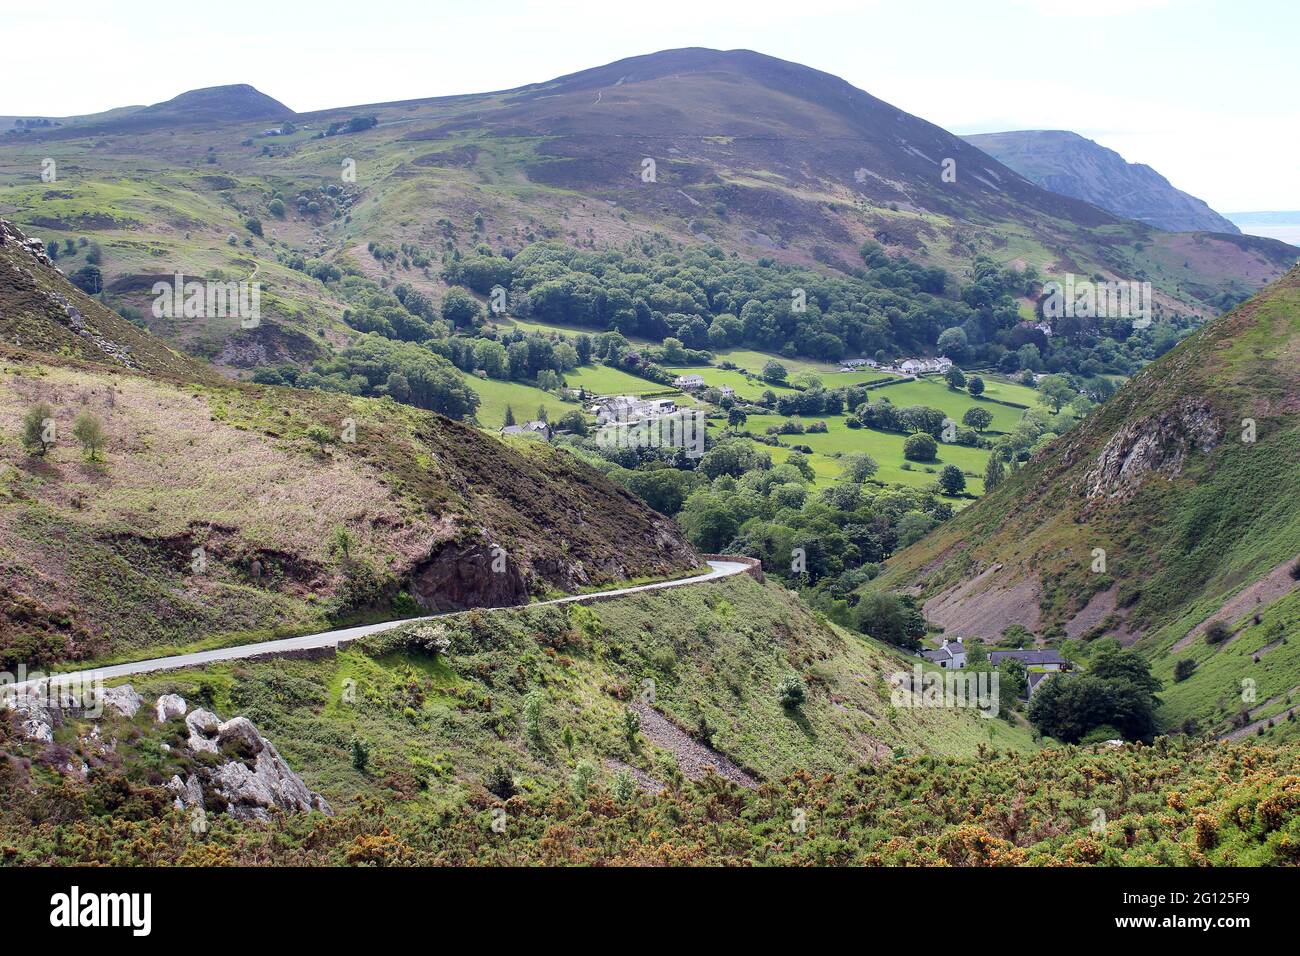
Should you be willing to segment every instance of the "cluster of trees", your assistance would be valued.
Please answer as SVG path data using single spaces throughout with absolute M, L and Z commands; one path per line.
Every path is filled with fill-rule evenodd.
M 649 239 L 624 251 L 587 252 L 552 242 L 533 243 L 512 258 L 476 253 L 450 265 L 445 277 L 486 295 L 496 286 L 510 289 L 512 314 L 533 316 L 543 321 L 616 331 L 661 342 L 672 337 L 686 349 L 703 350 L 748 345 L 789 355 L 802 354 L 832 360 L 851 354 L 924 349 L 934 344 L 954 304 L 941 298 L 948 281 L 944 271 L 883 255 L 874 243 L 864 249 L 865 266 L 856 277 L 836 278 L 763 260 L 748 264 L 716 247 L 658 248 Z
M 1067 743 L 1094 742 L 1108 739 L 1151 740 L 1156 732 L 1155 710 L 1159 705 L 1160 680 L 1151 674 L 1148 662 L 1137 652 L 1123 650 L 1115 638 L 1104 638 L 1093 645 L 1086 672 L 1081 674 L 1047 678 L 1034 693 L 1029 706 L 1029 719 L 1042 733 Z
M 44 457 L 58 443 L 58 431 L 54 408 L 45 402 L 39 402 L 29 408 L 22 419 L 20 441 L 25 451 L 35 457 Z M 86 460 L 94 462 L 101 459 L 103 450 L 108 441 L 108 435 L 101 420 L 89 410 L 83 410 L 74 420 L 72 434 L 81 447 Z

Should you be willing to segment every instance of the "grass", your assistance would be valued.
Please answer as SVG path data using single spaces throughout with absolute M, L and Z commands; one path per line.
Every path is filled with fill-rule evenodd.
M 770 384 L 757 379 L 749 378 L 739 371 L 709 367 L 690 367 L 682 366 L 665 369 L 675 376 L 696 374 L 701 376 L 707 387 L 731 386 L 738 398 L 747 401 L 757 401 L 767 390 L 779 395 L 793 393 L 795 390 L 787 386 Z
M 898 407 L 921 405 L 939 409 L 960 425 L 965 412 L 972 407 L 979 407 L 989 412 L 994 419 L 988 430 L 996 432 L 1010 432 L 1019 421 L 1024 409 L 1007 407 L 996 402 L 977 399 L 965 391 L 953 391 L 940 379 L 924 378 L 913 381 L 902 381 L 873 390 L 868 398 L 873 402 L 886 397 Z M 999 391 L 1004 394 L 1012 385 L 999 384 Z
M 940 443 L 936 462 L 908 462 L 903 456 L 903 446 L 908 436 L 865 428 L 849 429 L 844 416 L 820 418 L 815 416 L 804 420 L 805 426 L 813 421 L 826 421 L 829 430 L 823 434 L 781 435 L 779 440 L 788 445 L 806 445 L 826 461 L 822 465 L 828 472 L 832 462 L 837 472 L 832 477 L 838 477 L 839 465 L 834 460 L 836 455 L 862 453 L 870 455 L 880 467 L 874 479 L 887 483 L 898 483 L 913 487 L 927 487 L 935 482 L 944 465 L 953 463 L 967 472 L 967 492 L 978 495 L 983 491 L 982 476 L 989 454 L 986 450 L 953 444 Z M 781 424 L 787 419 L 778 415 L 751 415 L 743 428 L 755 434 L 763 434 L 768 427 Z M 822 479 L 822 470 L 814 460 L 814 469 Z
M 550 421 L 554 422 L 569 412 L 583 409 L 575 402 L 566 402 L 539 388 L 518 382 L 479 378 L 472 375 L 464 375 L 466 382 L 479 395 L 481 402 L 476 417 L 483 427 L 492 430 L 499 429 L 504 423 L 507 405 L 512 409 L 517 423 L 522 423 L 536 418 L 538 406 L 545 406 Z

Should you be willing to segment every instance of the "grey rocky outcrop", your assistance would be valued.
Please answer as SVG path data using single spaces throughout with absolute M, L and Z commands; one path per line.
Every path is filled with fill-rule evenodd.
M 183 717 L 187 709 L 187 704 L 183 698 L 175 694 L 166 694 L 159 697 L 156 703 L 156 721 L 163 724 L 175 717 Z
M 143 703 L 143 697 L 135 691 L 131 685 L 127 684 L 120 687 L 108 689 L 103 692 L 102 701 L 104 708 L 130 720 L 135 717 Z
M 1146 478 L 1154 474 L 1171 478 L 1180 475 L 1188 455 L 1194 450 L 1205 452 L 1212 450 L 1223 436 L 1223 428 L 1215 418 L 1207 402 L 1188 398 L 1157 414 L 1128 424 L 1114 435 L 1101 451 L 1094 466 L 1083 478 L 1083 492 L 1088 498 L 1126 497 L 1134 492 Z

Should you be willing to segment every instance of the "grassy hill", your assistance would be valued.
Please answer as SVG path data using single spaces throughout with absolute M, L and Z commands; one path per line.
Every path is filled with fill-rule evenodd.
M 1165 718 L 1171 722 L 1191 716 L 1221 726 L 1242 709 L 1242 681 L 1262 683 L 1260 702 L 1289 693 L 1300 681 L 1283 646 L 1296 621 L 1293 595 L 1300 569 L 1293 569 L 1300 550 L 1300 424 L 1296 402 L 1300 383 L 1300 269 L 1292 272 L 1231 313 L 1213 322 L 1132 379 L 1108 402 L 1000 487 L 931 536 L 892 559 L 877 586 L 916 589 L 926 600 L 927 614 L 951 634 L 994 638 L 1010 624 L 1021 624 L 1046 640 L 1113 635 L 1146 651 L 1169 684 L 1176 658 L 1189 657 L 1200 664 L 1192 677 L 1169 688 Z M 1217 618 L 1240 637 L 1208 646 L 1203 631 Z
M 299 256 L 358 268 L 376 280 L 402 281 L 441 301 L 440 254 L 485 245 L 499 251 L 547 238 L 598 250 L 658 235 L 680 243 L 716 243 L 729 252 L 840 273 L 855 266 L 863 240 L 962 275 L 977 255 L 1036 268 L 1044 275 L 1072 272 L 1153 281 L 1160 308 L 1185 315 L 1211 315 L 1216 297 L 1251 293 L 1295 262 L 1295 247 L 1252 237 L 1162 232 L 1039 188 L 963 140 L 822 72 L 751 52 L 690 49 L 639 57 L 513 91 L 342 108 L 292 117 L 296 126 L 285 135 L 265 136 L 267 122 L 290 112 L 248 87 L 197 91 L 113 121 L 77 124 L 3 139 L 6 172 L 0 172 L 0 211 L 49 242 L 91 234 L 102 248 L 106 297 L 143 312 L 152 278 L 173 274 L 256 276 L 267 286 L 266 321 L 255 331 L 233 324 L 148 322 L 161 337 L 230 368 L 317 357 L 349 338 L 338 296 L 286 263 Z M 371 243 L 393 250 L 414 244 L 433 252 L 433 265 L 414 268 L 372 258 Z M 47 156 L 59 165 L 56 183 L 36 178 Z M 957 180 L 941 181 L 941 162 L 956 159 Z M 640 178 L 645 158 L 657 161 L 654 182 Z M 373 117 L 376 125 L 352 131 L 347 124 Z
M 517 603 L 549 589 L 569 591 L 634 577 L 680 573 L 701 563 L 673 525 L 571 456 L 541 443 L 505 444 L 471 427 L 393 401 L 230 382 L 103 309 L 7 232 L 0 250 L 0 312 L 6 333 L 0 352 L 0 650 L 6 666 L 142 655 L 175 646 L 248 640 L 271 633 L 313 630 L 342 621 L 446 608 Z M 24 419 L 39 408 L 51 443 L 44 451 L 23 441 Z M 97 419 L 106 439 L 92 454 L 75 438 L 78 419 Z

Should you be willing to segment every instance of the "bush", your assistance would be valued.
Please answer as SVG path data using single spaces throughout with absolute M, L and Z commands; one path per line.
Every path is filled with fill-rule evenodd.
M 1212 645 L 1217 645 L 1226 641 L 1232 634 L 1230 627 L 1224 622 L 1219 619 L 1210 623 L 1205 630 L 1205 643 Z
M 1189 678 L 1195 671 L 1197 665 L 1195 661 L 1189 658 L 1178 659 L 1175 666 L 1174 675 L 1175 682 L 1182 682 Z
M 799 707 L 806 700 L 806 689 L 803 681 L 799 675 L 792 673 L 778 681 L 775 688 L 778 701 L 784 708 L 791 709 Z

